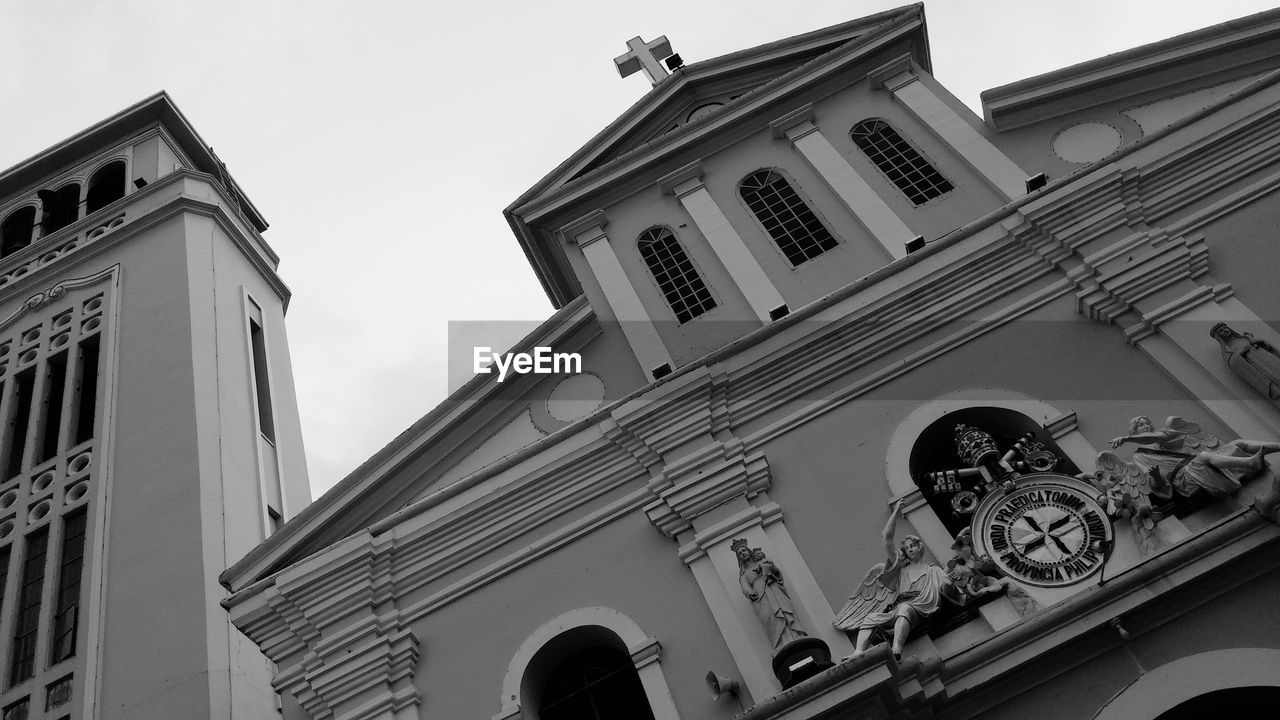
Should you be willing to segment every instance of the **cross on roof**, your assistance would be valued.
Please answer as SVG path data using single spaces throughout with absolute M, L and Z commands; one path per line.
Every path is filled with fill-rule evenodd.
M 653 86 L 657 86 L 669 74 L 659 61 L 673 55 L 671 46 L 665 35 L 647 43 L 637 36 L 626 42 L 630 51 L 613 59 L 621 77 L 626 77 L 638 71 L 643 71 Z

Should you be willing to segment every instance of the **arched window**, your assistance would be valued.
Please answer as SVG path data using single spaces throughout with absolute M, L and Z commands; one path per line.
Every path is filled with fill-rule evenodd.
M 571 656 L 556 668 L 547 680 L 543 690 L 539 712 L 539 720 L 654 720 L 637 673 L 628 654 L 620 650 L 607 647 L 590 647 Z
M 665 298 L 675 314 L 678 322 L 682 324 L 716 307 L 716 303 L 692 262 L 670 229 L 663 227 L 655 227 L 642 234 L 638 240 L 639 251 Z
M 618 635 L 598 626 L 581 626 L 557 635 L 537 651 L 529 665 L 522 686 L 525 708 L 537 708 L 536 720 L 655 720 L 635 665 Z
M 920 205 L 953 189 L 952 185 L 914 148 L 883 120 L 873 119 L 856 124 L 851 132 L 852 140 L 868 157 L 908 198 L 914 205 Z
M 762 170 L 747 176 L 738 187 L 742 198 L 793 266 L 797 266 L 835 247 L 837 241 L 784 177 L 778 172 L 771 170 Z
M 94 173 L 87 186 L 86 201 L 86 214 L 90 214 L 123 197 L 126 189 L 126 166 L 124 161 L 117 161 L 104 166 Z
M 30 244 L 34 230 L 36 211 L 34 207 L 28 206 L 19 209 L 9 214 L 0 225 L 0 257 L 5 257 L 25 247 Z
M 524 641 L 514 655 L 502 683 L 502 711 L 493 717 L 497 720 L 599 720 L 606 718 L 625 720 L 679 720 L 680 714 L 675 706 L 661 668 L 661 645 L 625 615 L 611 608 L 587 607 L 567 612 L 545 623 Z
M 45 235 L 50 234 L 74 222 L 78 219 L 80 188 L 79 184 L 73 183 L 64 186 L 56 191 L 50 190 L 41 190 L 37 193 L 42 203 L 43 211 L 41 222 Z

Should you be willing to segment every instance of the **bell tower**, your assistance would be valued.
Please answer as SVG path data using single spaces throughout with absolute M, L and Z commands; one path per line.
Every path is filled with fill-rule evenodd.
M 165 93 L 157 94 L 0 174 L 0 717 L 56 719 L 266 718 L 277 709 L 268 662 L 227 620 L 217 576 L 310 501 L 283 315 L 290 294 L 275 272 L 279 260 L 261 236 L 267 223 Z

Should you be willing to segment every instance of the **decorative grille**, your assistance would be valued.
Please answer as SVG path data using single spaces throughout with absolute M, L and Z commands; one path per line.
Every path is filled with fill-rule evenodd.
M 742 198 L 792 265 L 797 266 L 837 246 L 838 242 L 780 173 L 769 169 L 751 174 L 741 182 L 740 191 Z
M 678 322 L 682 324 L 716 307 L 716 303 L 692 262 L 671 231 L 665 227 L 651 228 L 641 235 L 638 244 L 640 252 L 666 300 L 675 314 Z
M 0 663 L 4 663 L 0 703 L 9 717 L 44 716 L 31 699 L 44 689 L 46 709 L 67 704 L 74 687 L 69 672 L 74 670 L 86 567 L 86 535 L 96 455 L 95 419 L 100 405 L 100 350 L 105 302 L 104 292 L 68 292 L 62 285 L 44 294 L 0 332 L 0 574 Z
M 917 151 L 883 120 L 868 120 L 858 124 L 851 131 L 853 141 L 861 149 L 883 174 L 903 192 L 913 204 L 920 205 L 953 189 L 952 185 Z

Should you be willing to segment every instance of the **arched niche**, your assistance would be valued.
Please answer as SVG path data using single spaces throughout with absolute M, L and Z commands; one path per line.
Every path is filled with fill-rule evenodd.
M 1199 653 L 1174 660 L 1151 670 L 1140 677 L 1107 702 L 1095 716 L 1095 720 L 1156 720 L 1178 707 L 1201 696 L 1226 690 L 1249 688 L 1280 688 L 1280 650 L 1265 648 L 1234 648 Z
M 925 444 L 936 443 L 939 453 L 954 453 L 954 420 L 999 421 L 1008 433 L 1021 428 L 1037 430 L 1037 437 L 1051 442 L 1069 464 L 1059 467 L 1058 472 L 1092 471 L 1097 451 L 1077 429 L 1074 414 L 1019 392 L 998 388 L 972 388 L 953 392 L 921 404 L 906 415 L 892 433 L 886 451 L 885 475 L 892 498 L 905 500 L 905 519 L 924 541 L 929 553 L 942 565 L 954 554 L 955 533 L 934 509 L 916 484 L 912 472 L 914 459 L 917 467 L 928 462 L 928 452 L 922 449 Z M 1018 616 L 1001 601 L 982 607 L 982 614 L 996 630 L 1019 621 Z M 1043 608 L 1087 587 L 1081 585 L 1068 588 L 1024 588 Z M 959 460 L 952 460 L 953 467 L 959 465 Z
M 912 453 L 918 438 L 933 424 L 950 414 L 978 407 L 995 408 L 1014 412 L 1024 416 L 1046 430 L 1047 434 L 1075 466 L 1084 471 L 1091 470 L 1097 451 L 1077 429 L 1073 413 L 1067 413 L 1045 402 L 1018 392 L 995 388 L 975 388 L 953 392 L 922 404 L 907 414 L 892 433 L 886 452 L 885 476 L 893 497 L 906 497 L 918 491 L 911 473 Z
M 619 611 L 602 607 L 588 607 L 567 612 L 543 624 L 521 644 L 510 663 L 502 683 L 502 709 L 492 720 L 540 720 L 537 709 L 540 699 L 541 685 L 561 662 L 570 658 L 576 650 L 587 647 L 603 647 L 625 652 L 633 664 L 655 718 L 678 720 L 678 714 L 660 665 L 660 645 L 657 640 L 645 634 L 635 622 Z

